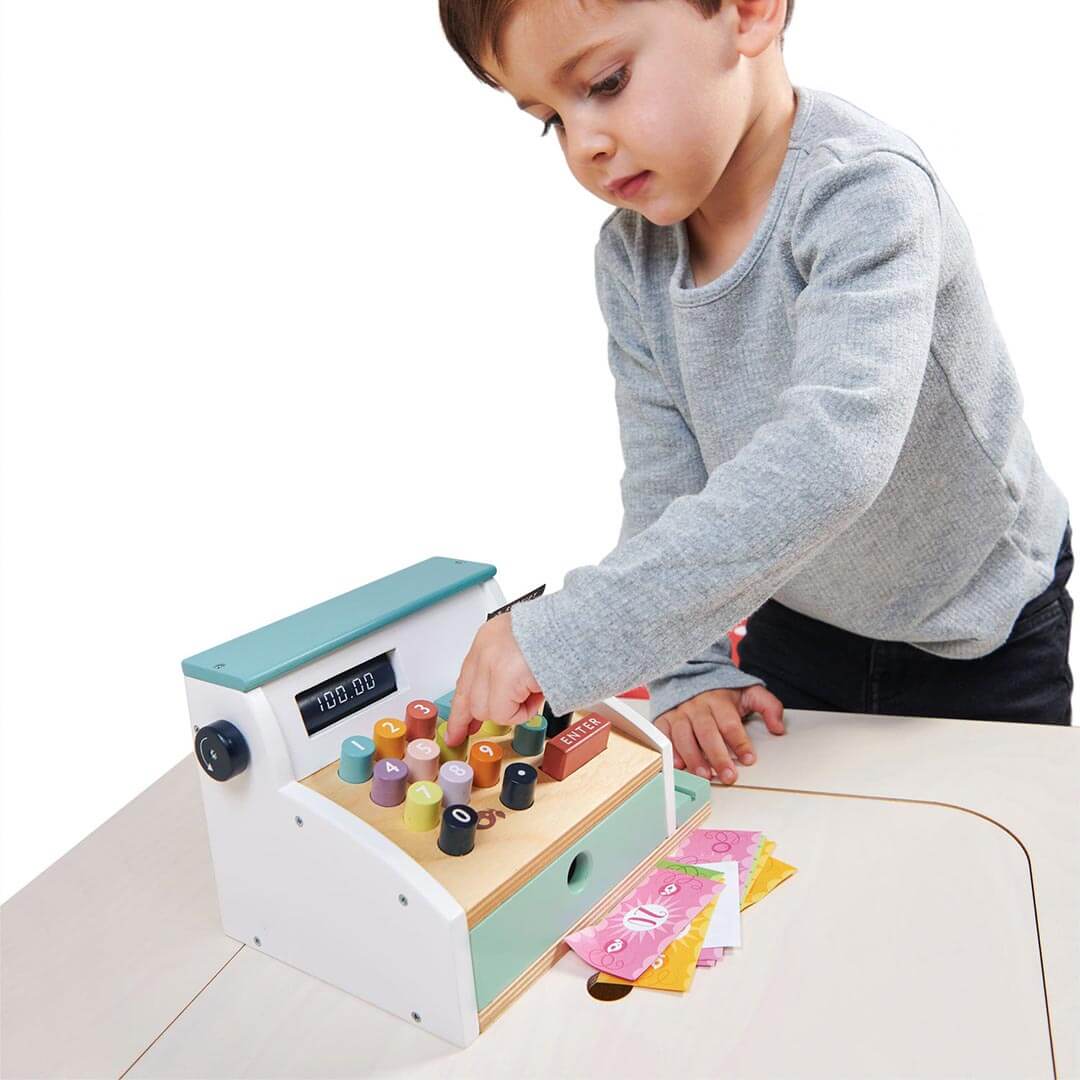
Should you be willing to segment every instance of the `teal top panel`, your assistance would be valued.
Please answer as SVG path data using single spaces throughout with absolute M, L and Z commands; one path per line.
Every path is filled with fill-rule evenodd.
M 195 655 L 182 660 L 184 675 L 246 692 L 417 611 L 495 576 L 496 566 L 441 557 L 433 557 Z

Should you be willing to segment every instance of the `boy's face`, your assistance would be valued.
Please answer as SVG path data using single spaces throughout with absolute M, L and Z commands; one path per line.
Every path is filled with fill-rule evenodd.
M 658 226 L 685 219 L 702 204 L 716 186 L 751 119 L 751 83 L 747 64 L 738 61 L 747 50 L 746 19 L 731 2 L 707 21 L 685 0 L 612 1 L 608 0 L 521 0 L 508 19 L 501 43 L 504 64 L 500 67 L 489 53 L 483 68 L 542 124 L 550 120 L 547 138 L 557 138 L 573 175 L 587 190 L 614 206 L 630 206 Z M 647 182 L 637 191 L 623 194 L 607 187 L 614 181 L 648 170 Z M 604 43 L 567 74 L 556 73 L 560 65 L 592 43 Z

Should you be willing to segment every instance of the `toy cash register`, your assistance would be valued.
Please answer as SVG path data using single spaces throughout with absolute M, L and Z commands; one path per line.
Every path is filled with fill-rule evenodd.
M 565 951 L 562 938 L 605 912 L 642 868 L 709 813 L 709 783 L 674 768 L 667 738 L 616 697 L 560 718 L 549 710 L 512 730 L 487 723 L 465 746 L 447 748 L 444 727 L 460 665 L 487 614 L 504 603 L 493 566 L 436 556 L 188 658 L 182 663 L 224 931 L 231 936 L 464 1047 Z

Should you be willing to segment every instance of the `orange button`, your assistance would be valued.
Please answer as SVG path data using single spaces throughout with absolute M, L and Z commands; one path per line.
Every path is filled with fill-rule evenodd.
M 406 725 L 396 718 L 384 718 L 375 723 L 373 730 L 373 735 L 375 743 L 375 756 L 378 761 L 384 758 L 393 758 L 404 759 L 406 747 Z
M 501 746 L 488 740 L 480 740 L 474 742 L 470 748 L 468 761 L 473 770 L 474 776 L 473 783 L 474 787 L 484 788 L 496 786 L 499 782 L 501 765 L 503 754 Z

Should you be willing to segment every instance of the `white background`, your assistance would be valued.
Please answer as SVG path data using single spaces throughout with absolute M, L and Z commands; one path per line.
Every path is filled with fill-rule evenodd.
M 495 563 L 508 598 L 606 555 L 619 532 L 621 452 L 592 267 L 597 228 L 611 210 L 573 181 L 556 143 L 508 97 L 478 83 L 443 40 L 434 1 L 386 4 L 255 0 L 19 0 L 5 4 L 2 31 L 2 580 L 1 897 L 8 897 L 190 751 L 180 658 L 434 554 Z M 959 0 L 937 5 L 800 0 L 784 49 L 792 81 L 844 97 L 917 139 L 934 165 L 971 231 L 989 295 L 1018 370 L 1038 451 L 1074 505 L 1080 494 L 1075 415 L 1078 216 L 1075 191 L 1077 5 L 1062 2 L 1029 15 L 1013 3 Z

